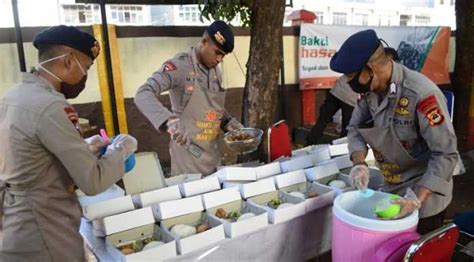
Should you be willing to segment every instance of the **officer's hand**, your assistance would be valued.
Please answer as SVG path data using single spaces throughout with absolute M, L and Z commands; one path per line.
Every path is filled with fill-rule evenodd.
M 182 145 L 186 144 L 190 142 L 190 140 L 186 132 L 186 130 L 184 126 L 180 121 L 179 119 L 175 117 L 171 117 L 167 122 L 167 131 L 170 135 L 172 140 L 181 145 Z
M 245 127 L 235 118 L 232 118 L 227 124 L 225 128 L 227 131 L 231 131 L 241 129 Z
M 367 190 L 368 185 L 369 181 L 369 171 L 368 167 L 364 164 L 358 164 L 354 166 L 353 166 L 350 172 L 350 182 L 352 186 L 355 186 L 358 190 L 363 192 Z
M 105 143 L 104 141 L 100 135 L 94 135 L 94 136 L 84 139 L 86 143 L 87 143 L 89 147 L 89 151 L 95 155 L 95 156 L 99 156 L 102 149 L 109 144 L 111 143 L 107 141 Z
M 391 200 L 392 205 L 393 204 L 399 204 L 401 207 L 400 213 L 391 219 L 397 219 L 405 217 L 409 215 L 416 210 L 420 209 L 421 207 L 421 202 L 417 197 L 415 193 L 413 192 L 411 188 L 408 188 L 405 197 Z
M 111 143 L 107 148 L 107 151 L 111 150 L 114 151 L 120 152 L 124 161 L 137 150 L 137 140 L 133 137 L 127 134 L 119 134 L 119 135 L 115 137 Z

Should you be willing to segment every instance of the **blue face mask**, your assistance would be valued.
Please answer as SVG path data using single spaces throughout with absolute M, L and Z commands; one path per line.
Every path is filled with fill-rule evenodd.
M 353 91 L 360 94 L 364 94 L 369 92 L 371 91 L 370 89 L 371 83 L 373 79 L 373 73 L 370 77 L 369 81 L 365 84 L 361 84 L 359 81 L 360 76 L 362 71 L 359 71 L 348 83 Z

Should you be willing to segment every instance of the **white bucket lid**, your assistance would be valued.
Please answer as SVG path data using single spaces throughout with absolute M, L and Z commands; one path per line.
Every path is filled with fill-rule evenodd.
M 373 208 L 376 202 L 389 196 L 390 194 L 378 191 L 375 191 L 373 196 L 369 198 L 365 198 L 359 195 L 359 191 L 351 191 L 338 195 L 334 201 L 333 210 L 333 214 L 339 219 L 346 223 L 359 228 L 377 231 L 402 231 L 413 227 L 418 224 L 418 211 L 413 212 L 412 214 L 402 219 L 390 220 L 384 220 L 378 219 L 373 211 Z

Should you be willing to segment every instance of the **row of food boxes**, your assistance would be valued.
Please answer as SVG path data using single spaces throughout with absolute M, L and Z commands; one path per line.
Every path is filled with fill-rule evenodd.
M 313 210 L 331 203 L 336 192 L 329 187 L 315 182 L 307 182 L 305 171 L 300 170 L 249 183 L 234 185 L 230 183 L 224 184 L 224 189 L 200 195 L 192 196 L 180 199 L 180 186 L 174 186 L 148 192 L 132 197 L 128 195 L 84 207 L 84 215 L 93 220 L 93 227 L 96 235 L 104 236 L 110 248 L 117 247 L 128 249 L 125 256 L 126 260 L 142 259 L 146 257 L 156 259 L 164 259 L 173 254 L 171 246 L 176 245 L 175 254 L 185 254 L 197 249 L 222 241 L 226 237 L 231 238 L 257 230 L 270 224 L 280 223 L 302 215 Z M 187 230 L 205 224 L 211 227 L 203 232 L 186 237 L 181 233 L 173 232 L 173 227 L 177 225 L 186 225 L 180 230 Z M 162 245 L 136 253 L 127 254 L 130 250 L 137 251 L 145 245 L 136 243 L 137 238 L 141 241 L 151 238 L 155 241 L 163 241 Z M 235 218 L 228 218 L 224 215 L 219 218 L 216 213 L 220 208 L 229 214 L 240 213 Z M 214 183 L 212 178 L 208 178 L 188 183 Z M 246 213 L 251 213 L 251 217 L 240 221 L 231 220 L 246 217 Z M 344 174 L 332 174 L 344 178 Z M 159 202 L 151 203 L 151 199 Z M 295 191 L 301 194 L 295 196 Z M 134 210 L 135 206 L 142 208 Z M 315 197 L 308 197 L 313 193 Z M 112 212 L 118 214 L 108 215 Z M 213 187 L 203 186 L 208 189 Z M 271 201 L 273 206 L 268 205 Z M 155 243 L 146 243 L 151 245 Z

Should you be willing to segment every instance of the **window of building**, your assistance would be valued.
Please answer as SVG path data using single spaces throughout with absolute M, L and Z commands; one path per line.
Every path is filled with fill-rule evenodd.
M 336 25 L 346 25 L 347 23 L 347 13 L 338 12 L 334 12 L 333 15 L 333 24 Z
M 360 25 L 367 26 L 368 24 L 368 14 L 366 14 L 356 13 L 354 16 L 354 20 L 353 24 L 356 25 Z
M 430 24 L 430 17 L 428 16 L 415 16 L 415 21 L 416 25 L 418 25 L 425 26 Z
M 188 23 L 190 24 L 199 22 L 200 14 L 200 12 L 197 6 L 198 5 L 188 5 L 183 8 L 180 8 L 178 11 L 178 16 L 182 23 Z
M 66 24 L 77 25 L 85 24 L 100 23 L 100 14 L 98 5 L 94 5 L 88 4 L 90 5 L 80 4 L 66 4 L 61 6 L 62 15 L 61 15 L 62 23 Z
M 400 26 L 408 26 L 408 25 L 410 21 L 410 16 L 408 15 L 400 15 Z
M 111 21 L 110 20 L 111 23 L 122 24 L 142 24 L 143 22 L 144 13 L 143 8 L 142 6 L 130 5 L 110 5 Z
M 320 11 L 316 11 L 315 14 L 316 14 L 316 18 L 315 23 L 318 24 L 324 24 L 324 13 Z

